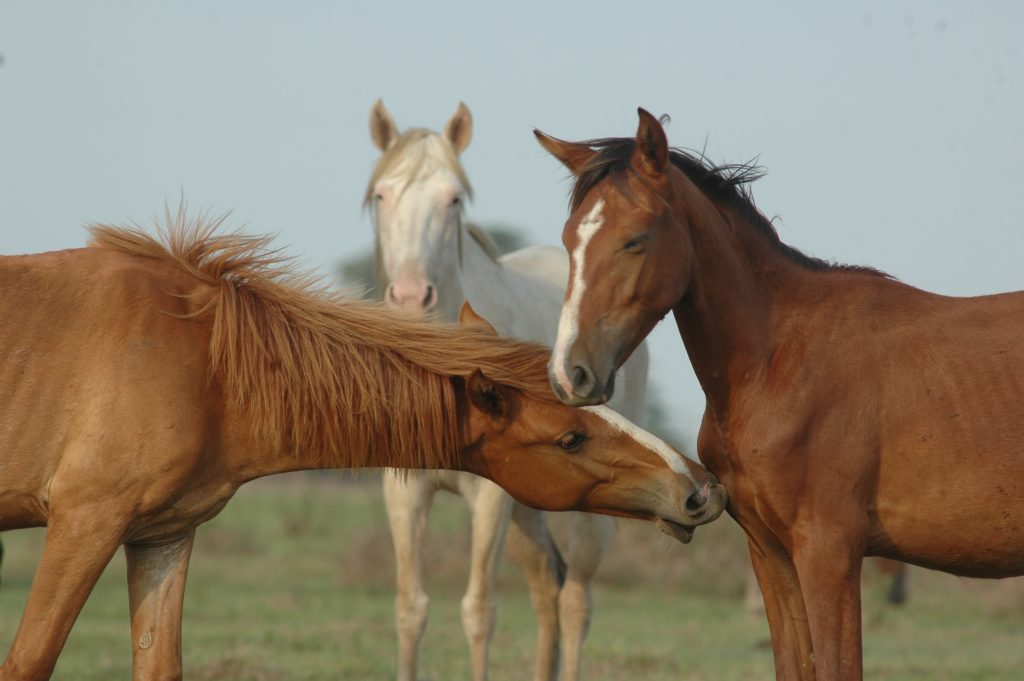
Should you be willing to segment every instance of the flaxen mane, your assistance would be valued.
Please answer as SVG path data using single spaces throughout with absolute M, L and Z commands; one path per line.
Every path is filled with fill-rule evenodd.
M 730 208 L 767 238 L 775 248 L 793 262 L 813 271 L 848 271 L 861 272 L 886 277 L 890 276 L 871 267 L 839 264 L 810 256 L 782 241 L 771 221 L 757 208 L 747 186 L 764 175 L 764 169 L 754 163 L 713 165 L 703 155 L 674 147 L 669 150 L 669 161 L 692 181 L 709 198 L 719 204 Z M 636 138 L 604 138 L 580 142 L 597 152 L 588 161 L 578 177 L 570 195 L 570 210 L 575 210 L 592 188 L 606 177 L 623 190 L 627 187 L 622 180 L 626 172 L 630 171 L 630 160 L 636 146 Z
M 364 197 L 364 207 L 372 204 L 375 187 L 382 177 L 390 175 L 400 175 L 404 185 L 413 182 L 425 175 L 436 171 L 438 163 L 453 173 L 462 185 L 468 196 L 472 198 L 472 188 L 459 159 L 451 145 L 436 132 L 422 128 L 411 128 L 401 133 L 392 146 L 383 152 L 372 173 Z
M 402 320 L 376 304 L 347 300 L 327 289 L 321 279 L 296 270 L 280 253 L 269 249 L 270 238 L 231 233 L 215 233 L 223 219 L 187 219 L 180 208 L 154 238 L 137 227 L 91 226 L 91 245 L 171 262 L 197 278 L 197 295 L 215 293 L 198 315 L 211 315 L 213 329 L 210 341 L 212 368 L 228 395 L 249 412 L 260 433 L 283 450 L 316 452 L 325 464 L 339 467 L 390 466 L 409 468 L 440 468 L 452 463 L 459 440 L 454 377 L 468 377 L 477 369 L 492 379 L 531 394 L 534 398 L 555 401 L 545 373 L 550 350 L 535 344 L 502 338 L 475 328 Z

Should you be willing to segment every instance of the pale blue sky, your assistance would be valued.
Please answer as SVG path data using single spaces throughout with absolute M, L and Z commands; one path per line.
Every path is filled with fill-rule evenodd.
M 1024 176 L 1024 82 L 1024 5 L 1016 2 L 708 3 L 666 2 L 385 2 L 62 2 L 5 0 L 0 12 L 0 254 L 81 246 L 84 221 L 148 220 L 183 191 L 193 207 L 234 211 L 233 224 L 280 235 L 279 242 L 311 266 L 326 269 L 371 243 L 371 226 L 359 205 L 376 154 L 367 134 L 368 110 L 381 96 L 401 126 L 441 127 L 461 99 L 475 114 L 474 140 L 463 159 L 478 196 L 467 212 L 473 220 L 522 226 L 532 242 L 557 243 L 565 216 L 566 173 L 532 141 L 532 126 L 569 140 L 634 132 L 636 106 L 673 116 L 668 138 L 675 145 L 706 148 L 713 161 L 743 161 L 758 155 L 770 174 L 753 187 L 758 205 L 778 222 L 782 239 L 816 256 L 879 267 L 914 285 L 957 296 L 1023 288 L 1024 224 L 1014 203 Z M 680 429 L 694 434 L 704 405 L 674 328 L 659 328 L 654 339 L 654 372 L 665 396 L 678 403 Z

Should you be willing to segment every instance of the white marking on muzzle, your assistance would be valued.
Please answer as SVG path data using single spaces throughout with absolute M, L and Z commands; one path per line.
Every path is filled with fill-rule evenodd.
M 673 472 L 684 475 L 690 479 L 696 485 L 697 483 L 681 455 L 658 437 L 641 428 L 617 412 L 606 406 L 583 407 L 585 411 L 595 414 L 642 445 L 653 451 L 662 458 Z
M 583 277 L 586 248 L 592 238 L 604 224 L 603 211 L 604 203 L 603 199 L 598 199 L 592 208 L 577 226 L 578 243 L 570 255 L 570 262 L 573 267 L 573 275 L 571 284 L 572 292 L 569 299 L 563 306 L 560 316 L 556 340 L 553 351 L 551 362 L 556 379 L 567 395 L 573 395 L 572 382 L 566 367 L 566 356 L 568 349 L 576 340 L 579 328 L 579 309 L 586 286 Z

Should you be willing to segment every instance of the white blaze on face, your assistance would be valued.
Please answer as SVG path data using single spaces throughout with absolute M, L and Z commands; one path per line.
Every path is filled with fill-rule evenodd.
M 641 428 L 610 408 L 603 406 L 585 407 L 583 409 L 601 418 L 636 441 L 661 457 L 673 472 L 687 476 L 696 485 L 697 483 L 681 455 L 659 438 Z
M 376 227 L 383 257 L 384 273 L 390 281 L 409 276 L 423 278 L 435 284 L 447 267 L 456 263 L 456 230 L 462 207 L 453 207 L 453 197 L 462 197 L 467 193 L 458 177 L 449 167 L 444 155 L 445 140 L 436 135 L 423 139 L 411 154 L 379 179 L 374 189 L 385 198 L 378 207 Z
M 556 379 L 567 395 L 573 394 L 571 379 L 568 374 L 566 364 L 566 357 L 568 349 L 576 340 L 579 328 L 579 308 L 586 286 L 583 278 L 586 248 L 592 238 L 604 224 L 603 211 L 604 203 L 603 199 L 598 199 L 592 208 L 581 221 L 577 228 L 578 243 L 569 256 L 573 271 L 570 297 L 563 306 L 560 317 L 555 345 L 553 350 L 551 362 Z

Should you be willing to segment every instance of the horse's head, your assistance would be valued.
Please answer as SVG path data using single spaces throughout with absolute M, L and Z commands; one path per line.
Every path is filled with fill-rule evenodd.
M 694 526 L 716 519 L 726 506 L 727 492 L 705 468 L 607 407 L 573 408 L 556 401 L 547 389 L 536 395 L 493 381 L 478 371 L 464 381 L 459 400 L 466 414 L 466 443 L 461 459 L 466 469 L 495 481 L 521 503 L 546 510 L 577 510 L 656 521 L 662 529 L 684 542 L 691 538 Z M 463 316 L 485 325 L 464 305 Z
M 461 103 L 441 134 L 425 129 L 410 129 L 400 133 L 382 102 L 378 99 L 370 113 L 371 137 L 382 154 L 372 175 L 364 200 L 372 209 L 376 226 L 377 275 L 383 287 L 386 304 L 394 308 L 418 314 L 432 313 L 439 301 L 439 288 L 445 275 L 455 267 L 460 245 L 463 204 L 471 195 L 471 188 L 457 158 L 469 144 L 472 133 L 472 118 L 468 108 Z
M 670 209 L 673 187 L 668 170 L 669 147 L 661 124 L 642 108 L 636 138 L 575 143 L 558 140 L 535 130 L 538 141 L 578 178 L 571 200 L 571 213 L 563 230 L 563 241 L 570 255 L 570 276 L 549 371 L 553 387 L 563 401 L 576 405 L 601 404 L 612 396 L 615 371 L 659 321 L 681 299 L 690 282 L 694 250 L 685 230 L 675 223 L 680 217 Z

